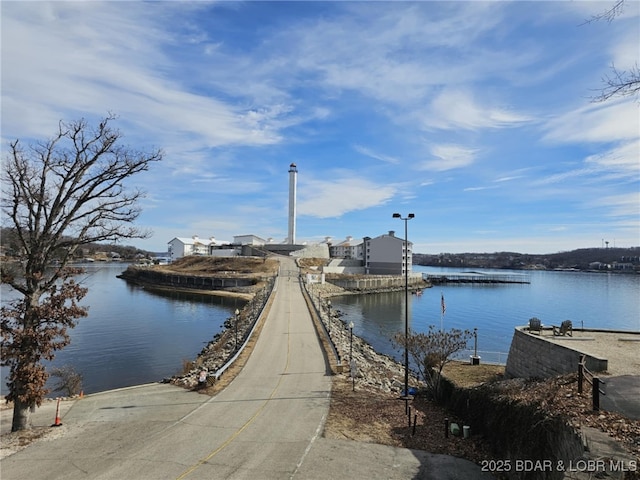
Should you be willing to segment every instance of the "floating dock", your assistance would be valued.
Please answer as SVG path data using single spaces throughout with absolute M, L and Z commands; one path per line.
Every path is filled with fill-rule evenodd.
M 423 279 L 434 285 L 454 283 L 469 283 L 492 284 L 529 284 L 530 280 L 529 275 L 516 273 L 488 273 L 471 271 L 469 272 L 435 273 L 423 273 Z

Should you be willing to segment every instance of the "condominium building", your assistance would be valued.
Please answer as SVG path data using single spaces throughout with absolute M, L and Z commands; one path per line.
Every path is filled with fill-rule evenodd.
M 374 238 L 364 237 L 364 257 L 365 273 L 376 275 L 399 275 L 410 274 L 412 269 L 412 242 L 406 242 L 406 240 L 395 236 L 395 231 L 389 231 L 389 233 Z

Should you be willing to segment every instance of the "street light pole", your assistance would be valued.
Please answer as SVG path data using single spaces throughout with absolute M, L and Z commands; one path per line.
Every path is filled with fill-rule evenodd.
M 240 313 L 239 309 L 236 309 L 235 312 L 235 349 L 237 352 L 238 348 L 238 327 L 239 313 Z
M 330 300 L 327 301 L 328 311 L 328 319 L 327 321 L 328 325 L 328 329 L 329 335 L 331 332 L 331 322 L 332 318 L 331 315 L 331 311 L 332 305 Z
M 408 266 L 409 268 L 408 259 L 408 220 L 412 219 L 416 216 L 412 213 L 408 213 L 407 217 L 403 217 L 398 213 L 393 213 L 392 218 L 399 218 L 404 221 L 405 231 L 404 241 L 405 245 L 404 254 L 405 264 L 404 268 L 405 272 L 405 341 L 404 356 L 405 370 L 404 387 L 405 409 L 408 414 L 408 398 L 409 394 L 408 389 L 408 372 L 409 368 L 408 351 L 408 337 L 409 333 L 408 322 L 409 298 L 408 289 Z
M 350 334 L 350 355 L 349 357 L 351 362 L 353 358 L 352 354 L 353 338 L 353 332 L 354 324 L 352 320 L 349 324 Z

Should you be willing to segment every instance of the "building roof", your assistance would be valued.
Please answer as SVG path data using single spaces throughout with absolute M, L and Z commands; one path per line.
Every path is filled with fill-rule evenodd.
M 354 239 L 353 237 L 349 236 L 344 240 L 336 244 L 332 245 L 334 247 L 354 247 L 363 244 L 363 240 L 362 238 Z
M 175 239 L 186 245 L 193 245 L 197 244 L 206 245 L 227 245 L 232 242 L 226 241 L 218 240 L 212 237 L 206 239 L 195 236 L 193 237 L 175 237 L 167 243 L 172 243 Z

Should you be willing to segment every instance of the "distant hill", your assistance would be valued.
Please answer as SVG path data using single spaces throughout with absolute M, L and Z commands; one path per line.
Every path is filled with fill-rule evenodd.
M 155 257 L 152 253 L 139 249 L 135 247 L 117 244 L 102 244 L 94 243 L 85 245 L 77 250 L 76 255 L 76 259 L 87 258 L 105 259 L 116 257 L 122 260 L 132 260 L 145 257 L 150 258 Z M 14 229 L 3 226 L 0 230 L 0 254 L 4 256 L 16 258 L 20 256 L 20 248 L 16 238 L 16 234 Z
M 630 248 L 589 248 L 551 254 L 525 254 L 510 252 L 482 253 L 467 253 L 455 254 L 445 253 L 434 255 L 417 253 L 413 255 L 413 263 L 417 265 L 445 267 L 516 269 L 568 269 L 606 271 L 635 272 L 640 273 L 640 246 Z

